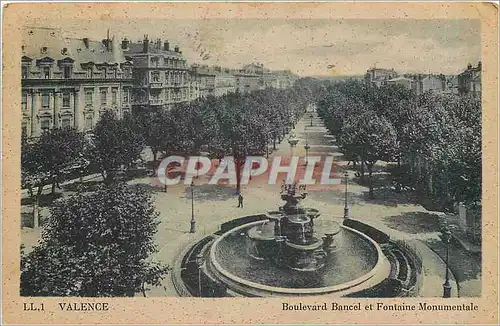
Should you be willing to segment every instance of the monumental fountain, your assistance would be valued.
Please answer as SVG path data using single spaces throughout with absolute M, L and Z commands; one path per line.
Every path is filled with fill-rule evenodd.
M 289 184 L 282 187 L 281 195 L 284 205 L 275 210 L 258 216 L 246 217 L 233 220 L 216 234 L 206 237 L 192 246 L 182 257 L 180 277 L 174 271 L 173 276 L 174 283 L 180 295 L 196 292 L 204 296 L 299 296 L 310 295 L 355 296 L 385 285 L 388 279 L 395 278 L 395 263 L 387 257 L 380 244 L 367 235 L 342 223 L 342 218 L 330 216 L 320 218 L 321 214 L 318 209 L 303 207 L 301 203 L 307 196 L 306 187 L 296 184 Z M 197 283 L 199 290 L 188 290 L 193 283 Z

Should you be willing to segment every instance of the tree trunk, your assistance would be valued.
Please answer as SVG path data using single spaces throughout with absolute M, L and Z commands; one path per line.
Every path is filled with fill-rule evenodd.
M 51 194 L 54 195 L 55 195 L 56 187 L 56 182 L 57 182 L 55 178 L 53 178 L 51 188 Z
M 373 184 L 372 175 L 373 171 L 373 167 L 374 163 L 366 163 L 369 174 L 369 199 L 374 199 Z
M 235 162 L 236 173 L 237 185 L 237 191 L 238 195 L 240 192 L 241 186 L 241 167 L 244 162 L 244 160 L 242 163 L 240 159 L 236 159 Z
M 153 148 L 152 149 L 153 155 L 153 160 L 155 166 L 157 159 L 157 150 Z
M 276 137 L 273 137 L 273 150 L 276 150 Z
M 32 198 L 33 212 L 33 221 L 34 219 L 33 227 L 35 228 L 39 228 L 40 224 L 39 217 L 39 200 L 41 195 L 43 191 L 43 185 L 39 185 L 35 196 Z
M 397 193 L 401 193 L 403 184 L 402 176 L 401 163 L 401 154 L 400 154 L 398 155 L 397 156 L 397 165 L 395 179 L 395 189 Z
M 105 184 L 107 185 L 111 185 L 115 179 L 116 176 L 115 171 L 108 171 L 106 174 L 104 181 Z
M 364 160 L 361 160 L 361 164 L 360 177 L 360 183 L 363 184 L 365 180 L 364 176 L 365 172 L 365 164 Z

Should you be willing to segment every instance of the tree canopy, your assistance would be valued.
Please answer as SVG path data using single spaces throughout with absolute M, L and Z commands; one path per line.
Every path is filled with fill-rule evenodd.
M 122 184 L 117 184 L 110 187 L 103 187 L 93 193 L 81 193 L 58 201 L 51 209 L 51 215 L 43 229 L 41 243 L 31 252 L 21 260 L 21 296 L 130 296 L 139 291 L 144 290 L 144 284 L 158 285 L 161 278 L 167 271 L 167 267 L 150 261 L 150 255 L 156 251 L 153 237 L 157 229 L 158 221 L 150 195 L 146 190 L 140 187 L 133 187 Z

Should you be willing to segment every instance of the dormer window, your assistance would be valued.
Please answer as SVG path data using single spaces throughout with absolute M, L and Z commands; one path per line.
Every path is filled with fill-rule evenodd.
M 28 77 L 28 67 L 26 66 L 22 66 L 22 79 L 27 79 Z
M 47 52 L 47 47 L 42 47 L 41 50 L 41 54 L 46 54 Z
M 50 36 L 54 36 L 53 37 L 55 36 L 55 32 L 50 32 Z
M 50 67 L 43 67 L 43 73 L 44 79 L 50 79 Z
M 34 33 L 31 29 L 28 33 L 29 35 L 33 35 Z
M 92 68 L 88 68 L 86 71 L 86 77 L 88 78 L 92 78 L 93 76 L 92 71 L 93 73 Z
M 63 48 L 61 51 L 62 56 L 63 55 L 66 55 L 68 53 L 68 49 L 67 48 Z
M 64 66 L 63 69 L 63 78 L 67 79 L 71 78 L 71 67 L 69 66 Z

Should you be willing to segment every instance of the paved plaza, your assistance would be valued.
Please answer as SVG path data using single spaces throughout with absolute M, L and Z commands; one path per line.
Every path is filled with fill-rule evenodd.
M 201 176 L 195 180 L 194 195 L 194 210 L 196 221 L 196 230 L 194 234 L 189 233 L 191 214 L 191 188 L 182 184 L 169 187 L 166 194 L 154 178 L 135 179 L 129 182 L 152 185 L 155 189 L 153 195 L 160 218 L 156 240 L 159 250 L 154 258 L 171 265 L 178 253 L 195 240 L 216 231 L 221 223 L 243 216 L 258 214 L 277 209 L 282 203 L 279 196 L 281 181 L 273 185 L 267 184 L 267 178 L 253 178 L 248 185 L 241 185 L 241 192 L 244 198 L 244 207 L 239 209 L 235 185 L 209 185 L 207 176 Z M 357 184 L 354 171 L 349 169 L 348 200 L 351 217 L 372 225 L 389 234 L 391 238 L 405 241 L 415 248 L 423 260 L 424 280 L 422 296 L 433 297 L 441 297 L 446 267 L 441 257 L 444 257 L 444 247 L 439 237 L 438 223 L 439 215 L 427 211 L 413 200 L 382 186 L 386 177 L 382 162 L 377 168 L 374 176 L 376 180 L 375 199 L 368 200 L 368 188 Z M 306 142 L 310 145 L 309 155 L 333 156 L 340 169 L 339 174 L 343 173 L 343 166 L 347 164 L 339 152 L 334 140 L 323 125 L 322 120 L 313 112 L 312 125 L 309 111 L 296 125 L 294 132 L 299 140 L 294 155 L 306 156 L 304 146 Z M 459 292 L 460 297 L 479 296 L 481 291 L 480 256 L 469 253 L 461 247 L 452 246 L 450 264 L 455 278 L 459 281 Z M 303 202 L 304 206 L 317 208 L 321 213 L 321 219 L 325 219 L 342 216 L 344 207 L 344 184 L 334 186 L 310 187 L 307 198 Z M 176 296 L 169 277 L 166 277 L 161 286 L 147 291 L 147 296 Z M 28 250 L 38 240 L 39 230 L 22 228 L 22 241 Z M 290 156 L 290 146 L 287 141 L 288 134 L 270 156 Z M 457 296 L 457 283 L 454 281 L 452 295 Z M 42 214 L 47 215 L 49 210 L 42 208 Z M 22 211 L 29 211 L 29 206 L 24 205 Z

